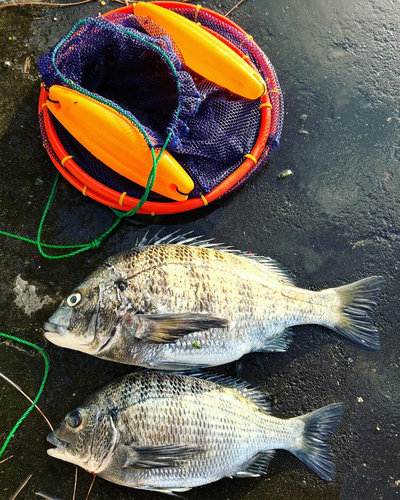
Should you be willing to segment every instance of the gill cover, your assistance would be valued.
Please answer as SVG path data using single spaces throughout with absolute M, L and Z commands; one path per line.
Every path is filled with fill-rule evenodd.
M 47 436 L 47 441 L 55 447 L 47 450 L 48 455 L 80 466 L 91 472 L 99 473 L 108 464 L 112 453 L 118 440 L 119 434 L 115 426 L 111 413 L 107 411 L 102 411 L 98 403 L 89 403 L 82 405 L 68 413 L 64 419 L 56 429 Z

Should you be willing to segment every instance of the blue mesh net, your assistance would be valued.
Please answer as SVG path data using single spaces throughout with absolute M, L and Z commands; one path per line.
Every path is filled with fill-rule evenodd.
M 143 127 L 155 147 L 161 147 L 170 131 L 172 135 L 167 149 L 189 174 L 196 186 L 188 198 L 208 193 L 237 169 L 244 162 L 244 156 L 252 150 L 260 131 L 260 99 L 247 100 L 205 79 L 185 66 L 181 53 L 169 34 L 149 19 L 140 18 L 132 14 L 115 13 L 106 18 L 99 16 L 82 20 L 49 52 L 40 57 L 38 65 L 45 86 L 59 85 L 70 86 L 111 105 Z M 279 144 L 283 118 L 283 102 L 275 72 L 265 55 L 252 40 L 242 32 L 207 13 L 199 11 L 197 20 L 235 45 L 250 59 L 267 83 L 273 108 L 270 134 L 263 153 L 251 171 L 229 191 L 237 188 L 262 166 Z M 106 166 L 85 149 L 52 115 L 51 117 L 60 141 L 82 170 L 101 183 L 119 192 L 126 192 L 130 197 L 141 198 L 144 189 Z M 177 12 L 194 21 L 194 11 L 183 5 Z M 46 130 L 42 120 L 40 127 L 44 142 L 50 154 L 54 155 L 46 136 Z M 149 200 L 170 201 L 152 191 Z

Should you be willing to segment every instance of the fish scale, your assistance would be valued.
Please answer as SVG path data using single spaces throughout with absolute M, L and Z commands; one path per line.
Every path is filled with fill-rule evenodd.
M 168 243 L 168 236 L 151 245 L 142 245 L 112 257 L 84 280 L 60 305 L 58 309 L 44 326 L 47 339 L 61 346 L 82 351 L 108 360 L 148 367 L 172 370 L 180 370 L 224 364 L 236 360 L 246 353 L 256 351 L 283 352 L 293 338 L 291 327 L 303 324 L 318 324 L 329 328 L 368 349 L 379 349 L 379 336 L 369 316 L 380 298 L 384 281 L 383 277 L 372 277 L 341 287 L 317 291 L 306 290 L 296 286 L 277 263 L 267 258 L 206 246 L 211 244 L 184 240 L 175 244 Z M 169 238 L 174 241 L 179 239 L 176 235 Z

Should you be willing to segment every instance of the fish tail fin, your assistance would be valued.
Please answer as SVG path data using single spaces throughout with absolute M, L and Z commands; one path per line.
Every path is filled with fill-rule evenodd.
M 343 411 L 343 403 L 334 403 L 302 416 L 294 418 L 293 420 L 302 421 L 304 425 L 299 447 L 296 449 L 289 450 L 322 478 L 328 481 L 332 481 L 334 477 L 334 466 L 333 455 L 328 444 L 329 439 L 334 432 L 336 428 Z
M 369 314 L 376 306 L 382 294 L 382 289 L 385 283 L 384 278 L 379 276 L 368 277 L 354 283 L 333 289 L 339 295 L 340 303 L 340 310 L 338 322 L 330 327 L 338 333 L 346 337 L 363 348 L 370 350 L 378 350 L 380 347 L 379 333 L 377 331 Z

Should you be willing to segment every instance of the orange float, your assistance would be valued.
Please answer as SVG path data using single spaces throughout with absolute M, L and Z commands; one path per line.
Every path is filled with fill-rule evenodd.
M 234 51 L 227 45 L 196 23 L 170 10 L 151 3 L 137 2 L 134 6 L 134 13 L 139 16 L 148 17 L 168 32 L 182 53 L 185 63 L 188 67 L 203 77 L 232 92 L 245 98 L 254 100 L 261 97 L 267 88 L 260 74 L 252 68 Z
M 50 88 L 47 103 L 47 107 L 62 125 L 89 151 L 98 159 L 118 173 L 144 187 L 146 186 L 149 175 L 153 165 L 152 153 L 143 135 L 128 118 L 118 113 L 115 109 L 79 92 L 63 86 L 54 85 Z M 157 171 L 152 190 L 159 194 L 176 201 L 185 201 L 195 185 L 192 180 L 179 164 L 168 152 L 164 151 L 157 164 Z

